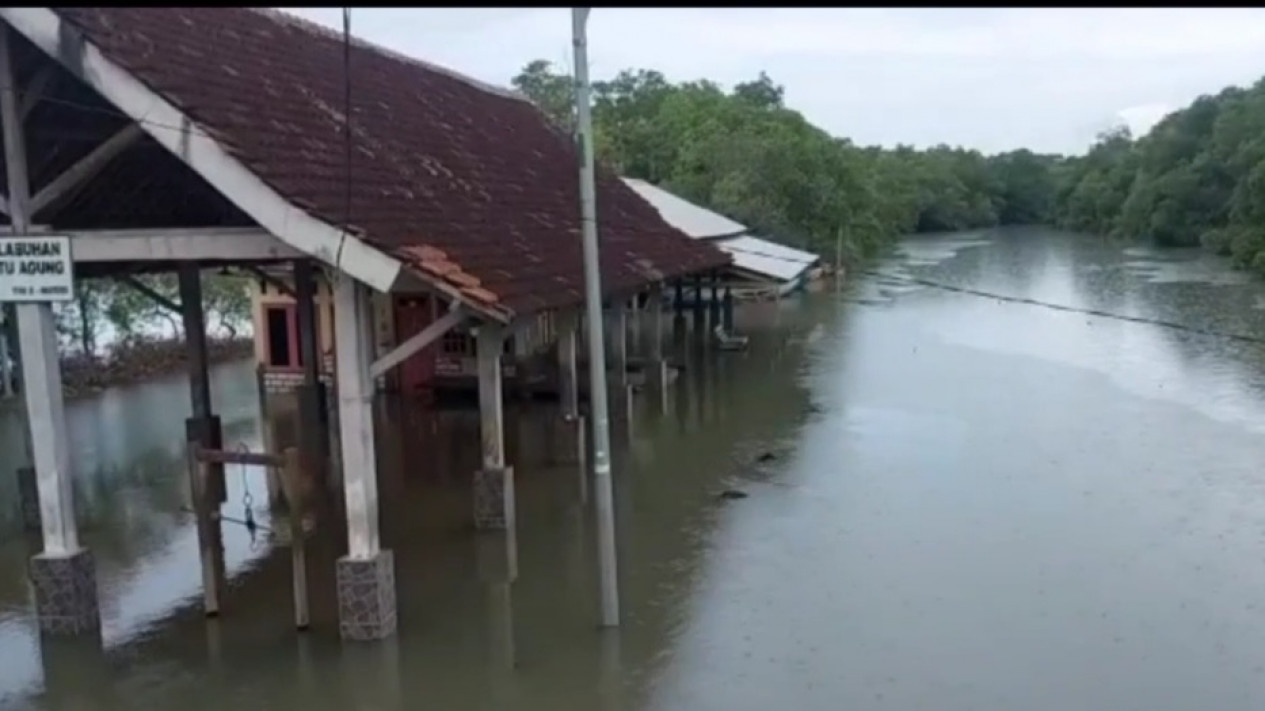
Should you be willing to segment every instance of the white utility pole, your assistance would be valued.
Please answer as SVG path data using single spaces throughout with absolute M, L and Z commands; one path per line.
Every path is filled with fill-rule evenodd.
M 594 479 L 602 625 L 606 627 L 619 627 L 619 600 L 612 477 L 611 471 L 609 424 L 604 338 L 604 323 L 598 249 L 595 185 L 595 164 L 587 55 L 586 26 L 591 8 L 572 8 L 572 25 L 577 123 L 577 144 L 581 155 L 580 170 L 580 185 L 590 383 L 590 418 L 592 422 L 594 453 Z

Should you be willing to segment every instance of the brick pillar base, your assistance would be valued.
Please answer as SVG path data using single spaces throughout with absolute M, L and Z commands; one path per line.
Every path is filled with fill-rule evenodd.
M 21 518 L 24 530 L 28 532 L 41 532 L 41 520 L 38 490 L 36 480 L 36 470 L 32 467 L 19 467 L 17 471 L 17 480 Z
M 513 527 L 515 512 L 515 502 L 512 466 L 500 469 L 486 469 L 476 471 L 474 477 L 474 520 L 476 528 L 482 530 L 502 530 Z
M 62 636 L 96 634 L 100 629 L 100 621 L 94 563 L 91 553 L 85 548 L 72 553 L 63 555 L 41 554 L 34 556 L 29 563 L 29 575 L 34 592 L 39 629 L 46 634 Z
M 340 635 L 344 640 L 365 641 L 383 639 L 395 634 L 397 626 L 397 608 L 393 553 L 389 550 L 382 550 L 374 557 L 367 559 L 340 558 L 336 564 L 336 572 Z

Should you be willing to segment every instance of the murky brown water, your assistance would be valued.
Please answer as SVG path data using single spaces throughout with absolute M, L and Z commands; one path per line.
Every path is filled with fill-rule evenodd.
M 511 410 L 507 431 L 519 483 L 518 578 L 506 584 L 495 543 L 470 531 L 469 474 L 477 464 L 474 414 L 406 412 L 383 405 L 381 434 L 384 543 L 396 551 L 401 634 L 388 644 L 343 646 L 335 638 L 332 572 L 338 532 L 313 552 L 313 631 L 301 637 L 291 629 L 288 551 L 225 524 L 232 583 L 221 620 L 209 624 L 200 616 L 195 544 L 179 453 L 188 390 L 180 379 L 117 393 L 70 409 L 77 461 L 108 463 L 80 481 L 84 536 L 99 561 L 106 652 L 39 643 L 30 615 L 22 567 L 34 544 L 16 533 L 15 505 L 3 509 L 7 538 L 0 549 L 0 705 L 7 708 L 546 709 L 684 709 L 1121 710 L 1258 709 L 1265 694 L 1265 477 L 1260 468 L 1265 421 L 1265 364 L 1260 346 L 869 278 L 837 297 L 830 292 L 739 317 L 753 349 L 689 369 L 669 394 L 665 413 L 649 389 L 637 397 L 633 421 L 617 434 L 617 491 L 625 627 L 598 633 L 592 519 L 577 502 L 574 472 L 547 464 L 543 408 Z M 1265 336 L 1265 287 L 1196 252 L 1152 252 L 1029 230 L 914 239 L 879 269 L 1009 295 Z M 232 440 L 260 443 L 250 366 L 221 369 L 215 397 Z M 227 516 L 240 517 L 245 486 L 261 508 L 267 496 L 262 475 L 230 472 Z M 0 453 L 21 445 L 11 426 L 0 426 Z M 742 488 L 750 498 L 722 502 L 723 488 Z M 10 476 L 0 478 L 0 497 L 14 501 Z M 765 450 L 779 456 L 763 466 L 751 461 Z

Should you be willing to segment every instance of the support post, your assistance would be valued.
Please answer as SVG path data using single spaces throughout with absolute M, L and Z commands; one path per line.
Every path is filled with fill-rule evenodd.
M 321 368 L 316 310 L 316 291 L 315 270 L 310 260 L 295 260 L 292 267 L 300 359 L 303 369 L 304 378 L 299 394 L 299 444 L 305 468 L 323 480 L 329 459 L 329 438 L 326 431 L 328 424 L 327 402 L 324 385 L 319 378 Z
M 651 314 L 651 323 L 649 357 L 647 363 L 647 367 L 651 380 L 659 395 L 661 413 L 667 414 L 667 365 L 664 355 L 664 293 L 663 284 L 659 282 L 652 286 L 648 303 Z
M 373 356 L 372 309 L 369 290 L 346 274 L 339 274 L 334 289 L 337 389 L 342 470 L 348 537 L 348 554 L 338 560 L 336 572 L 340 633 L 347 640 L 374 640 L 393 636 L 397 626 L 396 596 L 393 554 L 379 546 L 379 508 L 372 411 L 373 384 L 368 372 Z
M 710 276 L 710 298 L 708 304 L 708 337 L 709 343 L 712 339 L 711 332 L 720 324 L 720 308 L 719 277 L 717 272 L 713 271 Z
M 611 474 L 609 426 L 604 348 L 601 338 L 601 279 L 596 209 L 595 161 L 586 32 L 590 8 L 572 8 L 572 33 L 578 142 L 581 149 L 580 184 L 586 294 L 586 310 L 591 327 L 600 331 L 589 336 L 590 368 L 590 412 L 593 422 L 594 473 L 602 626 L 619 627 L 619 601 L 613 484 Z
M 640 297 L 640 293 L 631 299 L 628 303 L 628 307 L 630 314 L 630 322 L 629 326 L 631 334 L 631 353 L 637 356 L 644 356 L 643 345 L 642 312 Z
M 693 335 L 695 339 L 705 338 L 706 332 L 706 328 L 704 306 L 704 295 L 702 274 L 695 274 L 693 278 L 693 285 L 694 299 L 692 304 L 693 314 Z
M 614 370 L 617 377 L 617 382 L 621 387 L 627 384 L 628 371 L 627 303 L 619 303 L 610 309 L 609 313 L 610 325 L 610 335 L 612 350 L 610 367 Z
M 505 464 L 505 453 L 501 356 L 504 344 L 504 330 L 496 324 L 480 324 L 477 329 L 477 360 L 482 466 L 474 475 L 474 519 L 476 528 L 483 530 L 515 530 L 515 505 L 513 470 Z
M 309 600 L 307 580 L 306 535 L 304 523 L 308 514 L 305 478 L 319 476 L 319 472 L 311 469 L 306 470 L 299 449 L 291 447 L 284 451 L 285 463 L 282 473 L 289 513 L 289 530 L 291 541 L 292 587 L 295 621 L 296 628 L 301 631 L 308 629 L 310 623 Z
M 734 302 L 731 287 L 726 285 L 723 293 L 722 314 L 722 321 L 724 330 L 726 334 L 734 334 Z
M 217 617 L 220 611 L 220 599 L 223 588 L 224 572 L 220 503 L 212 488 L 218 465 L 198 458 L 199 446 L 195 443 L 189 443 L 189 455 L 190 489 L 198 542 L 203 594 L 204 613 L 206 617 Z
M 180 308 L 186 343 L 187 362 L 191 399 L 191 417 L 186 420 L 186 441 L 203 449 L 217 450 L 222 448 L 222 429 L 220 419 L 212 413 L 209 376 L 209 361 L 200 269 L 196 263 L 183 262 L 178 265 L 178 282 L 180 297 Z M 214 464 L 209 472 L 208 493 L 217 503 L 223 503 L 226 499 L 223 465 Z
M 39 628 L 45 633 L 68 635 L 99 634 L 100 622 L 94 562 L 89 551 L 80 546 L 75 518 L 69 450 L 55 321 L 50 303 L 22 303 L 16 309 L 19 348 L 22 355 L 22 381 L 27 409 L 40 509 L 43 551 L 30 560 L 29 575 L 34 589 Z M 0 87 L 0 120 L 2 124 L 11 231 L 20 235 L 31 230 L 30 191 L 24 131 L 17 88 L 17 74 L 12 65 L 11 28 L 0 25 Z
M 554 440 L 551 450 L 554 461 L 561 464 L 582 464 L 584 460 L 584 424 L 579 413 L 577 364 L 576 360 L 579 314 L 571 311 L 559 316 L 557 323 L 558 333 L 557 346 L 561 419 L 553 426 Z

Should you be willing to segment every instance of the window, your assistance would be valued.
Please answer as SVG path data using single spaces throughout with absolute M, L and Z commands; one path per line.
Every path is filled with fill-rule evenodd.
M 265 323 L 267 335 L 267 366 L 280 368 L 303 367 L 300 347 L 299 349 L 296 311 L 294 305 L 266 306 L 265 311 Z

